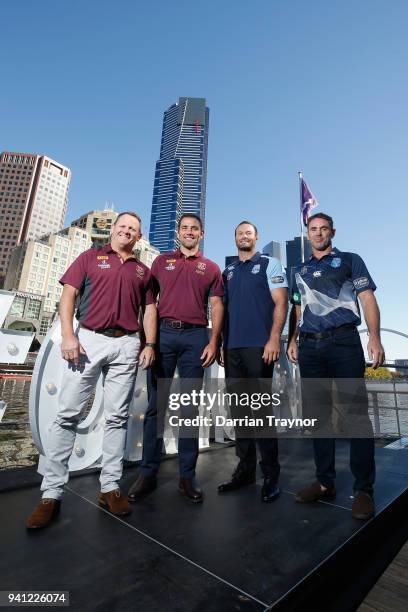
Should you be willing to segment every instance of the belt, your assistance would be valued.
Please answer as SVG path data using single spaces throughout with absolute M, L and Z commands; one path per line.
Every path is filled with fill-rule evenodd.
M 355 330 L 357 329 L 355 324 L 349 323 L 351 324 L 345 324 L 336 328 L 322 332 L 300 332 L 299 337 L 302 339 L 317 339 L 315 340 L 323 339 L 335 336 L 347 330 Z
M 135 333 L 134 331 L 123 330 L 122 328 L 113 328 L 97 329 L 93 329 L 89 328 L 82 324 L 81 323 L 81 327 L 98 334 L 101 334 L 108 337 L 114 337 L 112 338 L 122 337 L 125 335 L 127 335 Z
M 160 320 L 161 325 L 162 324 L 166 327 L 173 329 L 187 329 L 200 328 L 204 328 L 208 327 L 206 325 L 198 324 L 193 324 L 185 322 L 178 320 L 164 318 Z

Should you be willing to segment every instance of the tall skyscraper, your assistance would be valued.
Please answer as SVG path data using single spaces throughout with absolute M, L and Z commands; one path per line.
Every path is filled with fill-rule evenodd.
M 297 236 L 292 240 L 286 242 L 287 273 L 287 277 L 289 286 L 289 291 L 291 292 L 293 280 L 293 269 L 297 266 L 302 262 L 301 247 L 301 237 Z M 305 261 L 311 256 L 312 252 L 310 241 L 305 237 L 304 240 L 304 259 Z
M 151 244 L 162 252 L 172 250 L 178 246 L 176 233 L 178 220 L 183 213 L 193 213 L 199 215 L 204 223 L 205 215 L 207 163 L 209 120 L 209 109 L 204 98 L 180 97 L 178 103 L 173 104 L 164 114 L 160 153 L 160 157 L 156 164 L 149 238 Z
M 48 157 L 31 154 L 8 152 L 3 152 L 0 157 L 0 285 L 3 283 L 11 252 L 18 244 L 61 230 L 63 226 L 67 206 L 69 185 L 71 177 L 71 173 L 69 169 Z

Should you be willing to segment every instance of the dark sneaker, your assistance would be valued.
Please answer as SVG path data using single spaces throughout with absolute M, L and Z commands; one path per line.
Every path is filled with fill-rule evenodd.
M 295 499 L 297 502 L 304 503 L 312 502 L 322 500 L 331 499 L 335 497 L 336 491 L 334 487 L 330 487 L 324 490 L 322 490 L 320 483 L 317 481 L 309 486 L 299 491 L 296 495 Z
M 27 529 L 38 529 L 46 527 L 52 522 L 59 512 L 61 503 L 60 500 L 56 500 L 51 498 L 43 498 L 33 511 L 29 518 L 27 519 L 26 524 Z
M 263 502 L 272 502 L 276 500 L 279 496 L 281 491 L 277 483 L 273 481 L 269 478 L 265 478 L 261 492 L 261 498 Z
M 128 499 L 131 503 L 139 500 L 143 498 L 156 489 L 157 485 L 157 480 L 156 475 L 146 475 L 140 474 L 136 480 L 130 488 L 128 494 Z
M 99 505 L 105 508 L 114 515 L 119 516 L 124 516 L 130 514 L 132 511 L 130 504 L 127 500 L 122 494 L 119 488 L 111 492 L 105 493 L 100 493 L 99 498 Z
M 359 491 L 354 493 L 354 501 L 352 505 L 352 517 L 359 520 L 367 520 L 373 517 L 375 509 L 373 499 L 371 495 L 363 491 Z
M 236 490 L 242 487 L 252 484 L 256 481 L 256 477 L 255 473 L 246 473 L 241 471 L 237 471 L 232 475 L 231 479 L 223 483 L 218 486 L 218 492 L 222 493 Z
M 185 478 L 180 478 L 179 485 L 179 490 L 186 499 L 191 502 L 196 503 L 201 503 L 203 500 L 203 494 L 201 488 L 197 486 L 193 479 Z

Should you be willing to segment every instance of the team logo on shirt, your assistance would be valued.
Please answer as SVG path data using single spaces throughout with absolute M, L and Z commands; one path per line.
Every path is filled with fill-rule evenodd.
M 227 281 L 231 280 L 231 279 L 233 276 L 233 271 L 230 271 L 227 276 Z
M 303 266 L 300 271 L 301 276 L 302 275 L 306 274 L 308 270 L 307 266 Z
M 336 268 L 340 267 L 341 263 L 341 258 L 337 257 L 336 257 L 334 258 L 333 258 L 331 263 L 331 267 Z
M 198 270 L 200 270 L 204 271 L 206 268 L 206 263 L 204 262 L 198 262 L 197 267 Z
M 143 278 L 145 274 L 145 272 L 144 268 L 139 265 L 136 265 L 135 270 L 136 273 L 139 278 Z
M 255 264 L 257 265 L 254 265 L 251 271 L 254 274 L 258 274 L 260 270 L 260 264 Z
M 318 271 L 313 272 L 313 277 L 321 277 L 322 273 L 321 271 L 317 270 Z

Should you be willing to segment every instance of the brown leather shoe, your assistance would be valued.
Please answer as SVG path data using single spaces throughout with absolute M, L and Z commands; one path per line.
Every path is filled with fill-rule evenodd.
M 59 513 L 61 503 L 60 500 L 56 500 L 51 498 L 43 498 L 39 504 L 35 508 L 26 522 L 27 529 L 39 529 L 48 526 Z
M 356 519 L 363 520 L 367 520 L 373 517 L 375 510 L 374 503 L 373 499 L 370 494 L 360 491 L 355 493 L 355 497 L 354 501 L 352 505 L 352 517 Z
M 122 494 L 119 488 L 118 489 L 111 491 L 107 493 L 100 493 L 99 498 L 99 505 L 105 508 L 114 515 L 121 516 L 129 515 L 132 511 L 130 504 L 127 500 Z
M 133 502 L 137 501 L 141 499 L 156 489 L 157 485 L 157 480 L 156 475 L 144 475 L 140 473 L 135 481 L 130 488 L 128 494 L 128 501 Z
M 317 481 L 309 486 L 299 491 L 296 495 L 295 500 L 301 503 L 305 503 L 328 499 L 334 498 L 336 494 L 336 491 L 334 487 L 328 488 L 322 491 L 320 483 Z
M 193 503 L 199 503 L 203 502 L 203 495 L 202 491 L 200 487 L 196 486 L 193 479 L 185 478 L 180 478 L 179 485 L 179 490 L 185 498 Z

